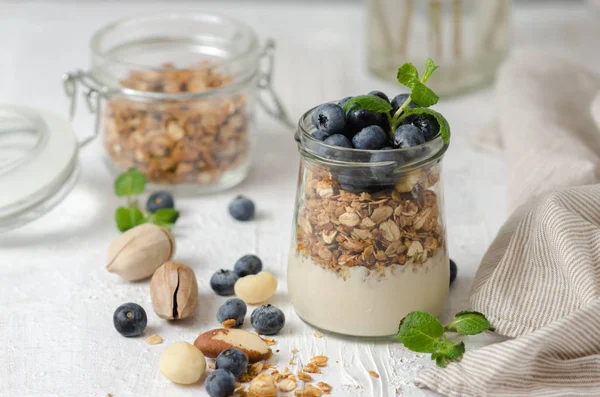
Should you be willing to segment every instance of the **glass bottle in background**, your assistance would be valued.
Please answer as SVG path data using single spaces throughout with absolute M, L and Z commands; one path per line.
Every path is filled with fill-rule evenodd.
M 492 81 L 496 71 L 508 51 L 509 44 L 510 16 L 511 0 L 368 0 L 368 33 L 367 42 L 368 66 L 371 72 L 386 79 L 395 80 L 398 65 L 408 62 L 421 65 L 429 56 L 443 67 L 428 81 L 428 85 L 439 95 L 446 96 L 458 94 L 481 86 Z

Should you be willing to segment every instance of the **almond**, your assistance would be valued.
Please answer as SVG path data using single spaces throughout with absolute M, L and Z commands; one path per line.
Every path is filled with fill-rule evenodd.
M 268 344 L 257 335 L 246 331 L 232 328 L 233 329 L 216 329 L 203 333 L 196 338 L 194 345 L 203 352 L 206 357 L 215 358 L 224 350 L 231 348 L 237 348 L 243 351 L 249 357 L 249 362 L 253 363 L 268 359 L 273 354 Z

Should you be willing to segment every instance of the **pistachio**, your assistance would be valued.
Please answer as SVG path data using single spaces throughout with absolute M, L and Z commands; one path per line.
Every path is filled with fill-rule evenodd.
M 126 280 L 133 281 L 143 279 L 152 276 L 156 269 L 171 258 L 175 250 L 175 242 L 171 234 L 166 230 L 154 224 L 143 224 L 130 229 L 113 240 L 110 245 L 108 251 L 108 259 L 107 270 L 117 274 Z
M 150 287 L 151 298 L 154 309 L 157 315 L 163 319 L 172 320 L 182 319 L 188 317 L 194 313 L 198 302 L 198 288 L 196 278 L 194 272 L 187 266 L 179 262 L 170 261 L 166 262 L 156 270 L 151 280 Z

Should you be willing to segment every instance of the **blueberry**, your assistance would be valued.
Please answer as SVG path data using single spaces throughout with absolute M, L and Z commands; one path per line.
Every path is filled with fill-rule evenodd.
M 126 303 L 118 307 L 113 314 L 113 320 L 114 326 L 120 334 L 127 337 L 138 336 L 142 334 L 147 324 L 147 318 L 145 310 L 140 305 L 129 302 L 131 303 Z
M 377 150 L 382 148 L 389 144 L 388 138 L 384 130 L 380 127 L 376 125 L 372 125 L 364 128 L 359 132 L 352 138 L 352 143 L 355 148 L 360 149 L 373 150 Z
M 400 162 L 402 158 L 402 154 L 395 152 L 388 152 L 394 148 L 389 147 L 385 147 L 371 155 L 370 162 L 375 163 L 389 162 L 385 165 L 375 166 L 370 167 L 373 176 L 379 184 L 394 184 L 400 176 L 398 174 L 394 174 L 394 170 L 398 167 L 398 162 Z
M 352 144 L 350 142 L 347 137 L 341 134 L 334 134 L 325 139 L 324 142 L 325 143 L 329 145 L 343 147 L 348 148 L 352 148 Z
M 384 129 L 388 128 L 387 125 L 387 119 L 385 115 L 376 113 L 371 111 L 359 108 L 355 108 L 348 111 L 347 118 L 347 133 L 352 135 L 358 132 L 364 128 L 368 126 L 374 125 L 378 125 Z
M 228 209 L 231 216 L 237 220 L 242 221 L 248 221 L 254 217 L 255 210 L 255 206 L 252 200 L 246 197 L 239 195 L 230 203 Z
M 251 324 L 260 334 L 267 335 L 275 335 L 282 329 L 285 323 L 285 314 L 278 308 L 269 304 L 258 307 L 251 313 Z
M 234 271 L 222 269 L 213 274 L 210 280 L 210 284 L 212 289 L 219 295 L 224 296 L 229 296 L 234 294 L 234 286 L 239 277 Z
M 400 94 L 393 98 L 391 102 L 391 104 L 393 108 L 392 113 L 395 113 L 406 100 L 408 99 L 409 95 L 409 94 L 404 93 L 406 94 Z M 407 106 L 407 108 L 416 108 L 419 106 L 418 105 L 411 101 Z
M 413 125 L 411 124 L 405 124 L 399 126 L 396 130 L 394 136 L 394 148 L 405 148 L 417 146 L 425 143 L 425 139 L 421 130 Z
M 218 309 L 216 317 L 218 322 L 222 323 L 227 320 L 232 319 L 236 320 L 236 324 L 232 327 L 238 327 L 244 324 L 244 318 L 247 312 L 247 307 L 245 303 L 241 300 L 237 298 L 233 298 L 228 300 Z
M 346 116 L 343 110 L 339 105 L 329 103 L 319 106 L 316 110 L 316 116 L 312 116 L 315 123 L 315 127 L 330 135 L 341 133 L 343 132 L 346 124 Z
M 339 102 L 338 100 L 338 105 L 341 107 L 349 100 L 353 98 L 350 96 L 342 98 Z
M 439 132 L 440 128 L 439 124 L 433 115 L 424 114 L 422 115 L 418 115 L 410 120 L 411 123 L 421 130 L 423 134 L 426 141 L 432 140 Z
M 235 348 L 229 348 L 224 350 L 217 356 L 215 364 L 216 369 L 226 370 L 233 374 L 236 379 L 240 377 L 242 373 L 246 371 L 248 364 L 249 360 L 246 354 L 242 350 Z
M 245 276 L 259 273 L 262 269 L 262 261 L 255 255 L 248 254 L 242 257 L 235 263 L 234 268 L 235 273 L 240 277 L 245 277 Z
M 236 378 L 230 371 L 223 369 L 215 369 L 206 379 L 205 384 L 206 390 L 210 397 L 227 397 L 232 395 L 235 389 L 236 383 Z
M 339 171 L 337 175 L 337 179 L 342 189 L 352 193 L 371 192 L 373 191 L 372 185 L 373 179 L 371 172 L 366 168 L 347 168 Z
M 457 266 L 455 262 L 451 259 L 449 260 L 450 272 L 450 280 L 449 282 L 451 286 L 453 282 L 454 282 L 457 276 Z
M 174 200 L 170 193 L 163 191 L 152 193 L 149 197 L 146 204 L 146 208 L 149 213 L 155 213 L 157 210 L 165 208 L 174 208 Z
M 389 102 L 389 100 L 388 96 L 384 93 L 380 91 L 375 90 L 370 92 L 369 91 L 368 95 L 376 96 L 380 98 L 385 100 L 385 101 Z
M 320 141 L 324 141 L 329 135 L 321 130 L 316 130 L 312 135 L 314 138 Z

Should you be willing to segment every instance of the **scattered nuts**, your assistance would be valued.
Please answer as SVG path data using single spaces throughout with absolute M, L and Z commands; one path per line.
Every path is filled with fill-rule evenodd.
M 142 224 L 128 230 L 113 240 L 110 245 L 108 251 L 108 258 L 107 271 L 116 273 L 124 279 L 131 281 L 140 280 L 152 276 L 156 269 L 173 256 L 175 249 L 175 242 L 171 234 L 166 230 L 153 224 Z
M 175 383 L 184 384 L 191 384 L 195 383 L 201 378 L 205 371 L 206 367 L 206 362 L 203 353 L 198 349 L 192 345 L 186 342 L 175 342 L 164 350 L 159 360 L 159 368 L 161 372 L 166 378 Z
M 275 382 L 275 378 L 270 374 L 264 373 L 254 378 L 250 384 L 248 391 L 248 397 L 277 397 L 277 386 Z
M 163 338 L 160 336 L 155 334 L 150 336 L 146 339 L 146 343 L 150 345 L 155 345 L 160 344 L 163 342 Z
M 236 296 L 244 301 L 245 303 L 254 305 L 264 303 L 275 293 L 277 286 L 277 279 L 269 272 L 264 271 L 254 275 L 249 275 L 238 279 L 235 284 L 234 289 Z
M 273 354 L 266 342 L 261 339 L 258 335 L 243 330 L 231 328 L 233 329 L 216 329 L 203 333 L 196 338 L 194 345 L 203 352 L 205 356 L 212 358 L 216 358 L 221 351 L 230 348 L 237 348 L 243 351 L 248 356 L 250 364 L 267 359 Z
M 196 278 L 194 272 L 188 267 L 182 263 L 169 261 L 165 263 L 157 269 L 152 278 L 150 285 L 151 300 L 156 314 L 163 319 L 172 320 L 182 319 L 188 317 L 193 314 L 196 308 L 198 300 L 198 288 Z

